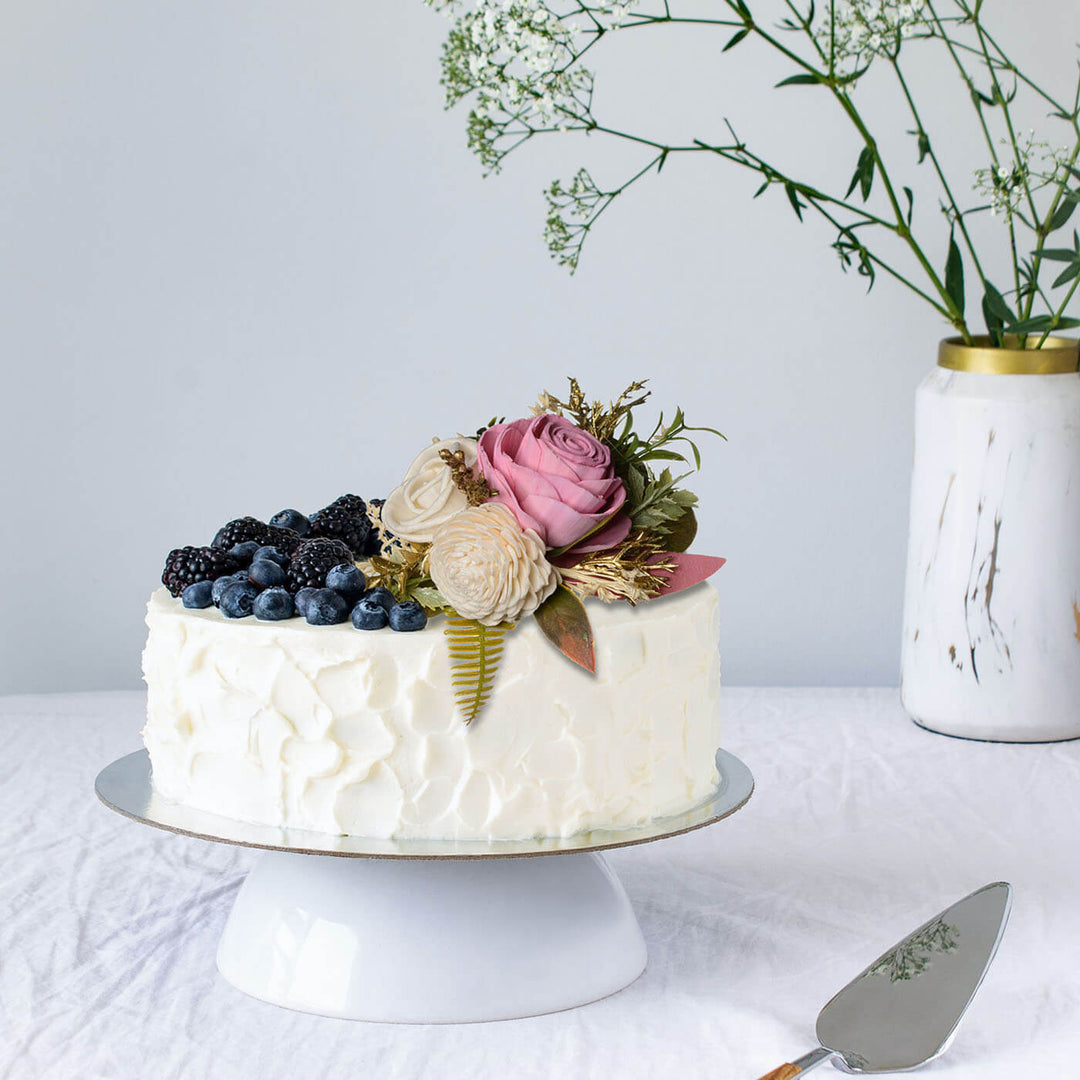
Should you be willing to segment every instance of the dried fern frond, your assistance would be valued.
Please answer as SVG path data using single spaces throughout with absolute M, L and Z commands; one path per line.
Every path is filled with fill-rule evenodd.
M 514 624 L 504 623 L 494 627 L 488 627 L 476 621 L 449 615 L 444 631 L 447 638 L 451 670 L 451 679 L 456 704 L 467 726 L 478 716 L 490 699 L 499 664 L 502 658 L 507 630 L 512 629 Z

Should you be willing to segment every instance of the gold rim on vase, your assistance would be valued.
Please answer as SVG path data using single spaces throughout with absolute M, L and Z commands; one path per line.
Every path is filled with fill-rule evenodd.
M 1029 335 L 1024 348 L 1020 348 L 1018 338 L 1006 334 L 1004 348 L 992 346 L 990 336 L 975 336 L 969 346 L 959 336 L 940 341 L 937 365 L 952 370 L 983 374 L 1055 374 L 1076 373 L 1080 367 L 1080 341 L 1056 336 L 1049 336 L 1041 348 L 1035 348 L 1041 335 Z

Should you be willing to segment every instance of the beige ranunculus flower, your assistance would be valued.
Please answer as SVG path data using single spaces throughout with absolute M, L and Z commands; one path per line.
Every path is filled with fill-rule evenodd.
M 465 438 L 436 441 L 420 453 L 412 462 L 403 481 L 387 498 L 381 512 L 381 522 L 390 532 L 407 541 L 431 543 L 438 529 L 468 506 L 466 497 L 456 486 L 450 469 L 439 455 L 442 450 L 463 451 L 466 463 L 472 467 L 477 457 L 477 440 Z
M 435 585 L 460 616 L 490 626 L 516 621 L 535 610 L 557 587 L 560 579 L 557 569 L 547 560 L 544 543 L 534 530 L 522 530 L 510 509 L 501 503 L 488 502 L 462 511 L 437 532 L 429 553 L 430 572 Z

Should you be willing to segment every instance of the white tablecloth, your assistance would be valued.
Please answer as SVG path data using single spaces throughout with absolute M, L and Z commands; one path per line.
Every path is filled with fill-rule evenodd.
M 220 979 L 214 965 L 215 945 L 234 896 L 256 853 L 167 834 L 121 818 L 95 801 L 92 780 L 102 765 L 137 747 L 143 700 L 137 693 L 0 698 L 0 1078 L 265 1079 L 441 1078 L 748 1080 L 812 1048 L 816 1012 L 835 991 L 897 939 L 961 895 L 991 880 L 1010 879 L 1016 890 L 1012 919 L 997 959 L 949 1051 L 929 1072 L 956 1080 L 1079 1075 L 1080 1042 L 1080 742 L 1035 747 L 969 743 L 925 733 L 905 718 L 891 690 L 735 690 L 725 691 L 726 745 L 752 768 L 758 785 L 750 805 L 731 818 L 697 833 L 609 855 L 638 912 L 649 947 L 649 966 L 640 980 L 614 997 L 570 1012 L 496 1024 L 414 1027 L 352 1023 L 286 1011 L 248 998 Z

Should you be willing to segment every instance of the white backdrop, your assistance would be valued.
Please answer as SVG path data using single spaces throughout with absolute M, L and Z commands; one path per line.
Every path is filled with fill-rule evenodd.
M 715 160 L 675 161 L 607 212 L 574 279 L 550 262 L 541 241 L 544 185 L 586 163 L 603 184 L 622 180 L 630 156 L 595 139 L 561 138 L 529 147 L 488 181 L 464 146 L 464 112 L 443 113 L 437 55 L 447 24 L 415 0 L 109 0 L 11 0 L 0 7 L 0 354 L 3 364 L 0 692 L 138 686 L 143 604 L 171 546 L 206 542 L 228 517 L 319 507 L 343 491 L 385 494 L 421 443 L 498 415 L 521 415 L 540 388 L 560 389 L 568 372 L 605 398 L 636 377 L 652 376 L 657 404 L 683 403 L 691 421 L 719 426 L 731 441 L 706 447 L 699 550 L 730 557 L 717 579 L 725 609 L 725 679 L 742 684 L 893 684 L 897 673 L 913 391 L 945 330 L 931 311 L 882 280 L 867 298 L 860 278 L 840 275 L 823 225 L 797 225 L 780 191 L 751 203 L 754 180 Z M 823 181 L 850 176 L 859 147 L 811 90 L 768 88 L 789 72 L 747 43 L 717 61 L 723 39 L 705 32 L 641 32 L 597 55 L 599 107 L 613 120 L 671 138 L 721 139 L 724 115 L 764 152 Z M 1080 9 L 1069 0 L 994 1 L 1003 40 L 1063 95 L 1074 72 Z M 954 74 L 937 68 L 919 72 L 931 132 L 966 190 L 979 144 Z M 884 118 L 886 152 L 918 194 L 916 223 L 936 215 L 927 169 L 916 170 L 909 123 L 889 87 L 871 78 L 858 92 L 867 111 Z M 946 237 L 939 231 L 934 255 L 943 267 Z

